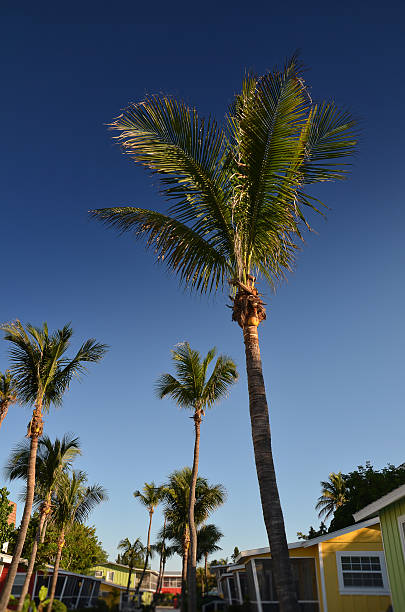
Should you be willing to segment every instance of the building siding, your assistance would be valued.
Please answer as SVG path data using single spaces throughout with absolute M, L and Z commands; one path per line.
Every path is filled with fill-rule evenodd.
M 384 547 L 392 597 L 394 612 L 402 612 L 405 608 L 405 562 L 404 557 L 398 524 L 398 518 L 405 514 L 405 498 L 381 510 L 380 517 L 384 542 Z
M 342 612 L 386 612 L 391 604 L 390 595 L 368 594 L 361 595 L 340 593 L 339 587 L 337 561 L 336 552 L 353 552 L 358 551 L 383 552 L 383 548 L 380 525 L 376 524 L 353 531 L 321 542 L 318 549 L 318 544 L 304 548 L 298 547 L 289 549 L 290 557 L 311 557 L 315 559 L 316 577 L 318 592 L 319 608 L 320 612 Z M 320 550 L 322 555 L 323 572 L 326 590 L 326 609 L 324 604 L 319 554 Z M 250 559 L 258 559 L 272 556 L 268 553 L 263 553 L 244 557 L 242 563 L 246 565 Z M 405 607 L 400 607 L 394 612 L 405 612 Z
M 320 547 L 322 552 L 324 570 L 326 586 L 326 592 L 327 608 L 328 612 L 386 612 L 391 602 L 389 595 L 376 595 L 372 594 L 366 595 L 344 594 L 340 593 L 339 588 L 337 563 L 336 552 L 344 552 L 348 553 L 358 551 L 383 552 L 383 548 L 380 527 L 377 525 L 354 531 L 321 543 Z

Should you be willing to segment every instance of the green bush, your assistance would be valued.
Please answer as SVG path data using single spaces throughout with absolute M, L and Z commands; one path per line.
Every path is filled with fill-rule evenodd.
M 67 612 L 67 607 L 64 603 L 60 601 L 55 599 L 53 602 L 52 608 L 52 612 Z

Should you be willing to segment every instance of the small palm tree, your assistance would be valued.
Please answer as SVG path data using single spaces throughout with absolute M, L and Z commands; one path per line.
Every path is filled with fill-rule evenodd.
M 128 580 L 126 589 L 127 599 L 128 600 L 129 593 L 131 582 L 131 578 L 133 570 L 140 557 L 141 556 L 146 555 L 146 550 L 141 541 L 139 537 L 132 543 L 127 537 L 119 542 L 118 549 L 124 551 L 121 557 L 122 563 L 126 564 L 129 568 Z
M 162 487 L 157 487 L 154 482 L 148 483 L 145 482 L 142 491 L 137 490 L 133 494 L 135 498 L 139 500 L 141 504 L 147 508 L 149 515 L 149 520 L 147 536 L 147 543 L 145 559 L 143 571 L 140 579 L 136 588 L 136 594 L 138 594 L 142 584 L 146 571 L 148 562 L 151 555 L 151 550 L 150 541 L 152 521 L 153 516 L 156 506 L 162 501 L 163 493 Z
M 197 548 L 197 532 L 194 518 L 195 490 L 198 473 L 201 422 L 206 410 L 226 396 L 231 385 L 236 382 L 238 376 L 235 363 L 229 357 L 222 355 L 218 357 L 211 374 L 208 376 L 208 368 L 216 355 L 216 349 L 212 348 L 202 360 L 199 351 L 191 349 L 189 343 L 185 342 L 179 345 L 172 353 L 173 363 L 177 378 L 168 373 L 161 375 L 156 384 L 157 394 L 160 399 L 169 396 L 181 407 L 193 411 L 193 416 L 195 433 L 194 452 L 189 504 L 190 554 L 188 578 L 188 610 L 195 612 L 197 603 L 196 582 Z
M 166 518 L 164 524 L 157 541 L 151 547 L 154 551 L 159 554 L 160 558 L 159 569 L 158 581 L 156 589 L 156 594 L 160 594 L 167 559 L 169 559 L 177 550 L 175 546 L 171 546 L 167 544 L 166 523 Z
M 294 55 L 281 70 L 276 69 L 260 77 L 249 75 L 244 79 L 240 94 L 236 95 L 222 126 L 212 119 L 203 120 L 195 109 L 168 96 L 149 96 L 138 104 L 131 104 L 110 126 L 116 130 L 124 152 L 161 179 L 161 191 L 170 203 L 167 213 L 127 206 L 92 211 L 93 216 L 122 232 L 131 232 L 137 238 L 143 238 L 159 260 L 178 276 L 185 286 L 202 293 L 215 291 L 230 283 L 233 289 L 233 318 L 242 329 L 245 348 L 252 436 L 263 514 L 272 554 L 275 582 L 281 612 L 296 612 L 298 608 L 272 454 L 269 418 L 257 327 L 266 317 L 263 301 L 254 283 L 259 274 L 272 287 L 294 268 L 295 258 L 302 239 L 302 230 L 310 229 L 306 211 L 320 212 L 323 204 L 309 192 L 313 184 L 344 179 L 349 169 L 348 159 L 356 147 L 355 122 L 349 112 L 339 110 L 333 102 L 314 102 L 304 79 L 304 70 Z
M 204 581 L 205 585 L 204 592 L 208 593 L 208 556 L 223 549 L 217 544 L 223 536 L 222 532 L 213 524 L 207 524 L 199 528 L 197 536 L 198 534 L 197 560 L 198 562 L 204 559 Z
M 166 530 L 168 539 L 173 541 L 177 551 L 182 557 L 182 611 L 186 609 L 185 595 L 186 591 L 190 539 L 189 518 L 189 510 L 190 494 L 193 477 L 192 470 L 188 467 L 170 473 L 168 481 L 164 488 L 165 515 L 167 519 L 167 525 Z M 224 503 L 226 495 L 224 487 L 220 484 L 210 485 L 205 478 L 198 476 L 196 481 L 195 492 L 194 520 L 196 525 L 202 524 L 214 510 Z
M 65 541 L 65 536 L 74 523 L 84 523 L 93 509 L 100 503 L 108 499 L 106 491 L 102 486 L 95 484 L 91 486 L 87 486 L 87 477 L 85 473 L 80 471 L 74 471 L 70 477 L 67 473 L 62 473 L 54 497 L 54 507 L 52 513 L 52 520 L 59 531 L 58 543 L 51 584 L 47 612 L 51 612 L 55 593 L 58 574 L 62 552 Z
M 66 433 L 60 441 L 57 437 L 53 443 L 48 436 L 44 436 L 39 440 L 36 464 L 36 476 L 34 502 L 34 507 L 39 509 L 39 523 L 36 535 L 34 539 L 30 558 L 25 579 L 17 608 L 18 612 L 23 609 L 26 594 L 27 594 L 36 559 L 39 542 L 44 540 L 47 521 L 52 509 L 52 494 L 56 487 L 64 470 L 68 469 L 77 455 L 81 453 L 78 438 Z M 20 478 L 27 481 L 30 452 L 30 442 L 26 440 L 14 448 L 9 458 L 4 470 L 6 478 L 13 480 Z
M 16 383 L 10 371 L 6 369 L 5 373 L 0 372 L 0 429 L 2 424 L 2 423 L 6 416 L 10 405 L 17 402 L 17 394 Z
M 333 514 L 335 510 L 343 505 L 347 501 L 346 492 L 346 484 L 341 472 L 335 473 L 332 472 L 329 476 L 329 481 L 321 481 L 322 492 L 315 507 L 318 511 L 318 518 L 324 517 L 326 520 Z
M 83 343 L 75 355 L 71 359 L 66 356 L 73 332 L 69 324 L 50 334 L 46 323 L 40 328 L 17 321 L 0 326 L 5 334 L 4 339 L 10 343 L 11 371 L 15 379 L 18 396 L 21 402 L 33 406 L 33 414 L 28 427 L 27 436 L 30 440 L 30 451 L 29 455 L 25 504 L 17 541 L 14 551 L 13 558 L 0 599 L 0 612 L 6 610 L 26 537 L 35 491 L 35 472 L 38 443 L 43 431 L 43 412 L 49 410 L 52 405 L 61 405 L 65 391 L 69 388 L 72 378 L 84 372 L 86 363 L 97 362 L 102 358 L 107 347 L 91 339 Z

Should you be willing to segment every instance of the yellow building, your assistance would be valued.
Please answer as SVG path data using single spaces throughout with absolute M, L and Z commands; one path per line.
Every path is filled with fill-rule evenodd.
M 387 612 L 391 603 L 380 528 L 378 520 L 374 518 L 341 530 L 310 540 L 289 544 L 289 548 L 301 612 Z M 269 548 L 241 551 L 234 565 L 217 566 L 211 569 L 217 573 L 218 587 L 224 598 L 233 604 L 241 604 L 245 601 L 250 601 L 253 612 L 277 612 L 278 605 L 272 570 L 272 560 Z

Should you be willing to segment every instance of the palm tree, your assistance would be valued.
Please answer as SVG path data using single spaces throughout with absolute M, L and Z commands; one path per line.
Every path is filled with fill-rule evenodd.
M 188 466 L 181 470 L 177 470 L 170 474 L 168 482 L 164 487 L 164 499 L 165 505 L 164 512 L 167 519 L 166 537 L 174 543 L 176 550 L 182 557 L 182 610 L 185 611 L 185 599 L 190 540 L 189 515 L 190 493 L 193 477 L 192 471 Z M 196 525 L 202 524 L 208 517 L 210 513 L 224 503 L 226 494 L 223 486 L 219 484 L 210 486 L 207 480 L 199 475 L 196 482 L 195 491 L 194 520 Z
M 57 486 L 54 498 L 54 508 L 52 514 L 52 520 L 57 527 L 59 531 L 58 543 L 51 584 L 47 612 L 51 612 L 54 599 L 59 568 L 63 548 L 65 541 L 65 536 L 74 523 L 84 523 L 93 509 L 100 503 L 108 499 L 106 491 L 102 486 L 95 484 L 91 486 L 87 486 L 87 477 L 85 473 L 80 471 L 73 471 L 70 477 L 67 473 L 62 473 Z
M 72 379 L 85 371 L 85 362 L 98 362 L 103 356 L 106 350 L 106 346 L 90 339 L 83 343 L 75 355 L 71 359 L 66 356 L 73 332 L 69 324 L 50 334 L 46 322 L 41 328 L 15 321 L 0 326 L 5 333 L 5 339 L 11 344 L 10 355 L 12 363 L 11 371 L 15 379 L 19 401 L 33 406 L 33 414 L 28 427 L 27 436 L 30 440 L 30 451 L 28 465 L 25 505 L 12 561 L 0 599 L 0 612 L 6 611 L 26 536 L 35 492 L 35 472 L 38 443 L 43 431 L 43 412 L 49 410 L 52 405 L 61 405 L 64 393 L 68 389 Z
M 162 487 L 157 487 L 154 482 L 148 483 L 145 482 L 142 491 L 137 490 L 133 494 L 135 498 L 139 500 L 141 504 L 147 508 L 149 515 L 149 520 L 147 536 L 147 543 L 145 559 L 143 571 L 140 579 L 136 588 L 136 594 L 138 594 L 142 584 L 146 571 L 148 562 L 151 555 L 150 539 L 153 514 L 156 507 L 162 500 L 163 492 Z
M 193 416 L 195 433 L 194 452 L 189 504 L 190 550 L 188 584 L 188 610 L 195 612 L 197 603 L 196 594 L 197 534 L 194 518 L 195 490 L 198 473 L 200 437 L 200 426 L 206 409 L 211 407 L 228 393 L 230 386 L 237 380 L 238 376 L 235 363 L 227 356 L 221 355 L 217 359 L 211 375 L 208 375 L 208 367 L 216 355 L 216 348 L 212 348 L 203 359 L 198 351 L 190 349 L 190 344 L 186 342 L 178 345 L 176 349 L 172 351 L 173 364 L 177 378 L 168 373 L 161 375 L 156 384 L 157 395 L 161 399 L 167 396 L 171 397 L 180 407 L 193 410 Z
M 156 594 L 159 594 L 161 590 L 163 578 L 166 562 L 177 550 L 175 546 L 167 545 L 166 534 L 166 519 L 163 527 L 156 542 L 150 547 L 160 556 L 159 571 L 158 581 L 156 589 Z
M 223 536 L 222 532 L 213 524 L 204 524 L 198 531 L 198 535 L 197 560 L 198 562 L 204 559 L 204 571 L 205 593 L 208 593 L 208 556 L 223 549 L 217 545 L 219 541 Z
M 9 406 L 17 401 L 17 396 L 16 383 L 10 371 L 6 370 L 4 374 L 0 371 L 0 428 L 8 412 Z
M 343 505 L 347 501 L 346 492 L 346 484 L 341 472 L 335 473 L 332 472 L 329 476 L 329 481 L 321 481 L 322 492 L 315 507 L 318 511 L 318 518 L 324 517 L 326 520 L 333 514 L 335 510 Z
M 139 537 L 132 543 L 127 537 L 119 542 L 118 549 L 123 550 L 121 558 L 122 563 L 128 565 L 129 569 L 128 579 L 126 591 L 127 597 L 128 601 L 132 573 L 134 568 L 140 557 L 147 553 Z
M 36 476 L 34 502 L 34 506 L 40 510 L 39 523 L 36 535 L 34 539 L 30 558 L 24 583 L 18 604 L 17 611 L 22 610 L 30 582 L 36 559 L 39 541 L 43 541 L 45 535 L 46 523 L 51 512 L 52 506 L 51 502 L 52 494 L 59 481 L 62 472 L 70 467 L 76 456 L 81 453 L 78 438 L 66 433 L 60 441 L 57 437 L 53 443 L 48 436 L 43 436 L 38 443 L 38 450 L 36 462 Z M 26 440 L 14 448 L 5 467 L 5 476 L 10 480 L 21 478 L 27 481 L 30 452 L 30 442 Z
M 303 77 L 303 70 L 295 56 L 282 68 L 259 77 L 248 75 L 243 81 L 241 93 L 236 96 L 222 128 L 214 119 L 205 120 L 184 103 L 167 96 L 149 96 L 138 104 L 131 104 L 112 124 L 124 152 L 161 178 L 161 192 L 170 202 L 167 214 L 131 206 L 91 210 L 93 216 L 122 232 L 131 232 L 137 238 L 144 238 L 159 260 L 164 262 L 186 287 L 202 293 L 218 290 L 229 282 L 233 290 L 232 300 L 233 318 L 243 330 L 245 348 L 252 436 L 263 514 L 272 554 L 276 588 L 281 612 L 297 611 L 298 607 L 273 461 L 268 409 L 258 337 L 258 326 L 266 317 L 264 303 L 254 283 L 258 274 L 273 287 L 294 267 L 295 256 L 302 238 L 302 229 L 311 229 L 304 210 L 320 212 L 323 203 L 308 193 L 308 187 L 316 183 L 344 179 L 349 168 L 347 161 L 356 147 L 355 122 L 349 112 L 339 110 L 333 102 L 314 103 Z

